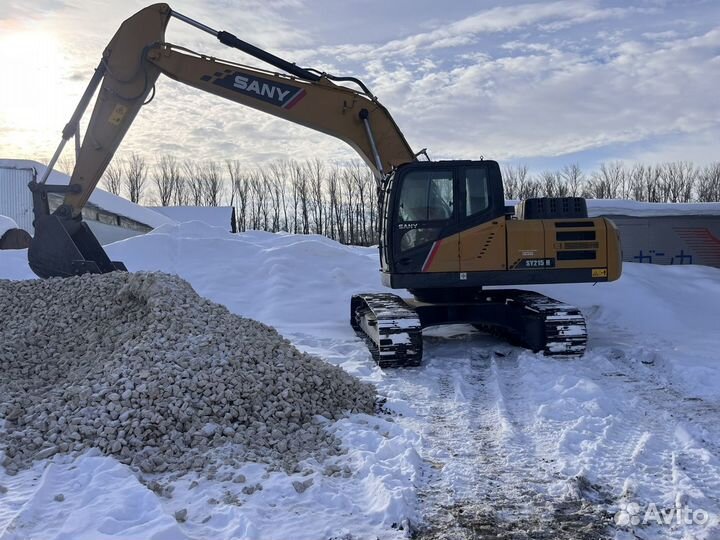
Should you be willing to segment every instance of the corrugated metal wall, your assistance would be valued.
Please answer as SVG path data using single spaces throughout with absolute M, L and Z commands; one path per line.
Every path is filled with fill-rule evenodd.
M 0 215 L 4 215 L 10 217 L 18 224 L 18 227 L 32 234 L 34 233 L 32 207 L 32 194 L 28 188 L 28 184 L 34 177 L 35 173 L 34 169 L 0 167 Z
M 607 215 L 618 227 L 622 244 L 623 260 L 628 262 L 670 265 L 687 264 L 698 264 L 720 268 L 720 216 L 705 215 L 701 216 L 660 216 L 640 217 Z
M 33 169 L 5 167 L 0 167 L 0 214 L 12 218 L 20 228 L 34 235 L 32 204 L 32 195 L 27 185 L 33 178 L 35 173 Z M 103 210 L 89 202 L 83 213 L 84 218 L 102 245 L 148 232 L 153 228 L 148 226 Z M 49 199 L 51 213 L 62 202 L 62 195 L 50 194 Z

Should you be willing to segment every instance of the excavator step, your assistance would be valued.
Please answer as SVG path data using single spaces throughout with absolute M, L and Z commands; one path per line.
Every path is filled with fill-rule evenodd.
M 420 364 L 422 357 L 422 329 L 431 326 L 450 324 L 470 324 L 483 331 L 500 336 L 513 343 L 548 356 L 578 357 L 583 355 L 586 347 L 587 335 L 585 319 L 579 309 L 538 293 L 520 290 L 484 290 L 465 301 L 437 302 L 427 302 L 415 299 L 405 300 L 394 294 L 382 293 L 354 295 L 351 301 L 351 325 L 358 335 L 364 338 L 375 361 L 380 367 L 415 366 Z
M 422 327 L 417 314 L 399 296 L 389 293 L 355 294 L 351 300 L 351 326 L 360 337 L 364 338 L 375 361 L 381 368 L 391 367 L 418 366 L 422 359 Z

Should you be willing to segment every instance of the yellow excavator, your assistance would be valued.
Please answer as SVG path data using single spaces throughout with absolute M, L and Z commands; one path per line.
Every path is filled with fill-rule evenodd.
M 106 48 L 90 82 L 63 133 L 62 140 L 41 180 L 30 184 L 34 202 L 35 235 L 27 253 L 31 269 L 41 278 L 127 270 L 121 262 L 111 261 L 82 218 L 82 210 L 139 110 L 154 96 L 155 82 L 161 73 L 185 84 L 341 139 L 357 151 L 376 176 L 381 222 L 379 249 L 382 284 L 393 289 L 408 289 L 414 298 L 405 299 L 390 293 L 355 294 L 351 299 L 350 323 L 367 342 L 375 361 L 382 367 L 420 364 L 422 356 L 422 328 L 435 325 L 465 323 L 502 336 L 525 347 L 551 355 L 582 356 L 587 340 L 585 320 L 578 309 L 532 291 L 487 287 L 549 283 L 603 282 L 618 279 L 622 270 L 618 233 L 612 222 L 601 218 L 589 219 L 583 198 L 542 198 L 525 200 L 516 207 L 506 207 L 499 164 L 490 160 L 430 161 L 425 151 L 414 152 L 387 110 L 360 80 L 297 66 L 250 44 L 225 31 L 216 30 L 171 9 L 167 4 L 154 4 L 138 12 L 123 23 Z M 165 42 L 164 33 L 172 17 L 216 37 L 222 43 L 263 61 L 282 73 L 220 60 Z M 46 185 L 46 181 L 66 142 L 78 133 L 79 121 L 99 86 L 99 92 L 83 142 L 78 144 L 76 164 L 68 186 Z M 50 214 L 47 197 L 49 191 L 64 194 L 63 204 Z

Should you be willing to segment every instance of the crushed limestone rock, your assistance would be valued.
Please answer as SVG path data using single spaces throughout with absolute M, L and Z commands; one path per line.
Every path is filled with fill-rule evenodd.
M 325 431 L 317 415 L 336 420 L 348 411 L 373 413 L 376 398 L 373 386 L 360 382 L 339 368 L 300 352 L 268 325 L 232 314 L 224 307 L 202 298 L 181 278 L 160 273 L 118 273 L 26 281 L 0 280 L 0 419 L 5 419 L 0 448 L 5 454 L 4 466 L 10 474 L 28 466 L 32 461 L 93 448 L 148 473 L 201 471 L 252 460 L 293 471 L 300 460 L 312 456 L 319 459 L 340 451 L 337 439 Z

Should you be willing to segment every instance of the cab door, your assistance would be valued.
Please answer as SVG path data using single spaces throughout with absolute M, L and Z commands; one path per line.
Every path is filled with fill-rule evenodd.
M 408 167 L 396 176 L 397 185 L 394 190 L 393 251 L 394 271 L 398 273 L 442 272 L 458 272 L 460 264 L 458 254 L 457 237 L 454 233 L 457 225 L 456 201 L 457 185 L 454 166 L 440 163 L 429 165 L 424 163 Z
M 506 270 L 506 232 L 505 205 L 501 174 L 497 163 L 493 161 L 481 161 L 468 164 L 458 169 L 458 189 L 459 194 L 458 215 L 460 271 L 464 273 L 474 272 Z

